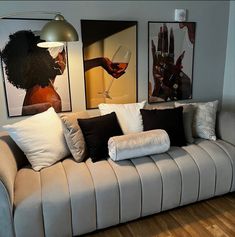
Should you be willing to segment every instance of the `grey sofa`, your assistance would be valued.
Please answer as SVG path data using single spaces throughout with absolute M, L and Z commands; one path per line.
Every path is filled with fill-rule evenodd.
M 235 113 L 221 112 L 218 116 L 217 132 L 219 139 L 215 141 L 197 139 L 195 143 L 181 148 L 173 146 L 167 153 L 117 162 L 110 160 L 93 163 L 89 160 L 83 163 L 77 163 L 72 159 L 68 158 L 38 172 L 33 171 L 28 165 L 23 153 L 6 133 L 1 133 L 0 138 L 0 237 L 44 237 L 66 237 L 79 235 L 121 223 L 169 209 L 227 193 L 235 190 Z

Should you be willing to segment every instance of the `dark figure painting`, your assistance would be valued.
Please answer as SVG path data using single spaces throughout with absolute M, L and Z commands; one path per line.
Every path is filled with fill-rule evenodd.
M 8 101 L 8 108 L 9 116 L 30 115 L 42 112 L 46 110 L 50 107 L 54 108 L 56 112 L 68 111 L 71 110 L 71 105 L 62 107 L 64 101 L 62 99 L 59 92 L 57 90 L 55 83 L 58 76 L 62 76 L 67 66 L 67 60 L 65 46 L 50 48 L 41 48 L 36 45 L 41 42 L 40 37 L 36 35 L 30 30 L 20 30 L 9 35 L 8 40 L 2 49 L 1 54 L 2 64 L 4 73 L 5 83 L 11 84 L 11 87 L 7 86 L 5 88 Z M 13 90 L 17 92 L 17 90 L 24 91 L 24 96 L 22 96 L 19 106 L 18 113 L 14 112 L 14 109 L 9 99 L 14 100 Z M 19 100 L 16 94 L 15 96 L 15 100 Z
M 149 25 L 149 102 L 155 102 L 170 101 L 190 99 L 192 98 L 192 76 L 193 56 L 193 52 L 195 37 L 195 23 L 160 23 L 150 22 Z

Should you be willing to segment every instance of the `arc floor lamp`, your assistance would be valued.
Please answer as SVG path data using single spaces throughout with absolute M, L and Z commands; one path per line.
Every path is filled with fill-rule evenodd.
M 10 14 L 4 16 L 0 16 L 0 19 L 22 15 L 25 15 L 35 13 L 40 14 L 55 15 L 54 19 L 46 23 L 43 27 L 40 33 L 40 38 L 45 41 L 38 44 L 39 47 L 56 47 L 61 45 L 65 42 L 78 41 L 78 34 L 75 28 L 67 21 L 65 19 L 60 12 L 56 12 L 36 11 L 32 11 L 28 12 L 18 12 Z

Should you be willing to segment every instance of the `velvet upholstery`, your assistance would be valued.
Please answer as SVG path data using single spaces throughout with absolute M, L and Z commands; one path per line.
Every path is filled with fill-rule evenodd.
M 217 117 L 217 124 L 216 129 L 217 127 L 217 134 L 219 138 L 232 144 L 235 145 L 235 112 L 227 111 L 220 111 Z
M 215 196 L 224 194 L 235 190 L 234 172 L 235 168 L 235 147 L 230 144 L 220 140 L 212 141 L 197 138 L 196 143 L 183 147 L 172 147 L 165 153 L 115 162 L 110 159 L 93 163 L 90 158 L 84 163 L 78 163 L 71 159 L 67 159 L 39 172 L 34 171 L 28 168 L 23 168 L 17 173 L 15 187 L 15 198 L 14 203 L 15 207 L 14 222 L 17 236 L 43 236 L 43 228 L 44 235 L 49 237 L 78 235 L 95 230 L 122 223 L 144 216 L 177 207 Z
M 10 138 L 5 134 L 1 134 L 0 141 L 0 236 L 9 237 L 18 237 L 39 236 L 54 237 L 75 236 L 122 223 L 144 216 L 227 193 L 235 191 L 235 142 L 230 134 L 221 132 L 221 137 L 230 138 L 229 142 L 220 139 L 215 141 L 196 139 L 194 144 L 181 147 L 171 147 L 169 151 L 164 153 L 115 162 L 110 159 L 93 163 L 90 158 L 86 162 L 78 163 L 70 157 L 38 172 L 29 167 L 24 165 L 23 154 Z
M 14 191 L 15 178 L 18 170 L 18 168 L 22 167 L 27 161 L 23 153 L 9 136 L 6 132 L 2 132 L 0 138 L 0 236 L 8 237 L 14 236 L 13 215 Z

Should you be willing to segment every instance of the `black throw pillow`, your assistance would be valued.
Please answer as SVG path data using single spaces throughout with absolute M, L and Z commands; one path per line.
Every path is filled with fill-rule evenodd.
M 78 119 L 78 122 L 81 129 L 83 133 L 85 141 L 87 146 L 89 157 L 91 157 L 92 161 L 96 161 L 100 160 L 105 159 L 108 157 L 108 141 L 110 137 L 114 136 L 123 135 L 123 133 L 117 119 L 115 112 L 102 116 L 86 119 Z
M 141 109 L 140 111 L 143 119 L 143 123 L 144 131 L 146 131 L 154 129 L 162 129 L 166 131 L 168 133 L 170 140 L 172 146 L 182 146 L 186 145 L 186 141 L 185 136 L 183 124 L 183 107 L 177 107 L 179 108 L 167 109 L 159 110 L 155 109 L 153 110 L 149 110 Z

